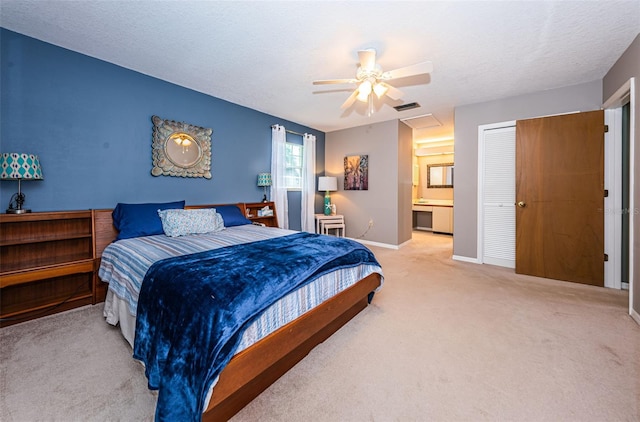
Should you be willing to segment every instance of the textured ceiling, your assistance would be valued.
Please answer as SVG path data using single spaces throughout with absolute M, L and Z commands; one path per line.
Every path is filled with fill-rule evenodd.
M 453 107 L 601 79 L 640 31 L 640 1 L 388 1 L 350 2 L 318 1 L 250 2 L 228 1 L 65 1 L 0 0 L 0 25 L 8 29 L 275 116 L 327 132 L 382 121 L 431 114 L 443 125 L 422 130 L 417 137 L 450 137 L 453 133 Z M 368 117 L 365 103 L 360 103 L 345 112 L 339 108 L 351 91 L 350 85 L 313 86 L 312 80 L 355 77 L 357 50 L 372 47 L 378 51 L 378 62 L 385 71 L 430 59 L 435 69 L 429 76 L 406 78 L 392 83 L 406 94 L 401 100 L 377 102 L 373 116 Z M 420 108 L 398 112 L 392 106 L 418 101 Z

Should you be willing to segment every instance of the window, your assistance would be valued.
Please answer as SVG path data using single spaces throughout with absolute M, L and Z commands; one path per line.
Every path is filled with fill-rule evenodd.
M 303 163 L 303 145 L 295 144 L 287 142 L 285 145 L 285 186 L 287 189 L 291 189 L 302 190 Z

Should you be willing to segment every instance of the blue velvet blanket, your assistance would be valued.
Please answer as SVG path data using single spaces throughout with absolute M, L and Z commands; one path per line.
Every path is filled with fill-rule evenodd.
M 370 250 L 355 241 L 306 233 L 295 234 L 246 244 L 237 245 L 159 261 L 150 267 L 142 284 L 138 305 L 134 357 L 144 363 L 150 389 L 159 389 L 155 420 L 190 421 L 200 420 L 208 389 L 231 358 L 245 327 L 266 308 L 295 289 L 332 270 L 367 263 L 379 265 Z

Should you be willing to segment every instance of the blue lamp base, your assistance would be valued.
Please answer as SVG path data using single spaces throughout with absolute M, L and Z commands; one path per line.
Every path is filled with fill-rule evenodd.
M 324 198 L 324 215 L 331 215 L 331 204 L 329 191 L 326 191 Z

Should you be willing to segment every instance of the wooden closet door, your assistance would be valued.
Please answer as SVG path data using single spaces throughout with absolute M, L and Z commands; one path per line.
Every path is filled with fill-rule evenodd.
M 604 286 L 604 111 L 597 111 L 517 121 L 516 132 L 516 273 L 601 286 Z

